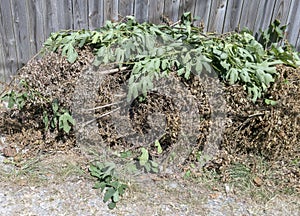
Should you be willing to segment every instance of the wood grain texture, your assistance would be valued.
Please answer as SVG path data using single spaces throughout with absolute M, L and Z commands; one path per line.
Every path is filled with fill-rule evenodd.
M 134 2 L 136 1 L 132 0 L 119 0 L 119 16 L 120 14 L 121 18 L 123 18 L 129 15 L 133 16 L 134 14 Z
M 299 38 L 300 36 L 300 12 L 299 14 L 300 8 L 300 1 L 297 0 L 293 0 L 293 1 L 291 4 L 290 10 L 288 18 L 288 25 L 287 29 L 288 33 L 287 34 L 287 38 L 290 42 L 290 43 L 296 47 L 299 52 L 300 50 Z
M 209 32 L 213 32 L 222 33 L 223 29 L 224 21 L 226 12 L 227 4 L 227 0 L 213 0 L 212 2 L 209 19 L 208 26 L 208 30 Z
M 199 20 L 197 21 L 195 21 L 195 25 L 198 26 L 199 26 L 201 22 L 201 25 L 204 25 L 204 30 L 207 31 L 208 29 L 209 17 L 211 5 L 212 1 L 202 0 L 196 0 L 195 6 L 195 10 L 194 13 L 195 17 L 199 17 Z
M 271 23 L 275 5 L 276 1 L 277 0 L 268 0 L 264 1 L 260 1 L 256 18 L 255 23 L 255 27 L 254 25 L 253 31 L 256 35 L 260 35 L 260 30 L 264 30 L 268 28 Z
M 178 17 L 178 13 L 180 4 L 180 0 L 165 0 L 164 3 L 165 1 L 164 8 L 164 15 L 170 19 L 170 20 L 174 22 L 179 21 L 177 20 L 181 17 Z
M 243 5 L 242 11 L 241 13 L 239 26 L 242 28 L 246 27 L 248 29 L 253 31 L 255 26 L 255 22 L 257 15 L 259 5 L 260 1 L 266 1 L 264 0 L 254 0 L 248 1 L 250 0 L 244 0 Z
M 114 22 L 118 21 L 119 17 L 118 19 L 118 0 L 112 0 L 108 1 L 104 1 L 104 10 L 103 17 L 104 15 L 104 20 L 109 20 Z
M 300 32 L 299 30 L 298 37 L 297 41 L 295 45 L 296 50 L 298 50 L 299 52 L 300 48 Z
M 224 23 L 222 32 L 227 32 L 235 30 L 239 30 L 239 25 L 242 8 L 243 4 L 243 0 L 228 0 Z
M 78 30 L 81 29 L 87 29 L 89 28 L 88 21 L 88 1 L 77 0 L 73 0 L 72 8 L 73 12 L 73 23 L 74 29 Z
M 183 13 L 187 12 L 191 12 L 191 13 L 194 18 L 194 14 L 195 8 L 196 0 L 181 0 L 180 2 L 179 9 L 178 18 L 180 18 L 181 17 Z
M 149 3 L 149 22 L 157 24 L 161 23 L 161 16 L 163 15 L 164 11 L 164 1 L 158 0 L 151 0 Z
M 95 29 L 99 28 L 104 25 L 104 15 L 103 17 L 104 11 L 104 0 L 90 0 L 89 3 L 89 28 L 91 29 Z
M 151 0 L 136 0 L 135 3 L 134 13 L 137 20 L 137 21 L 141 23 L 144 22 L 148 21 L 149 4 L 149 1 Z
M 16 42 L 16 46 L 18 47 L 17 51 L 18 61 L 18 67 L 20 67 L 24 65 L 28 61 L 27 57 L 30 56 L 30 41 L 28 29 L 29 29 L 27 17 L 27 8 L 26 1 L 11 1 L 12 14 L 13 18 L 13 24 L 15 35 Z
M 272 19 L 273 22 L 276 19 L 281 20 L 282 25 L 283 24 L 287 24 L 288 17 L 291 5 L 291 4 L 293 0 L 277 0 L 275 5 L 273 14 Z
M 0 52 L 2 64 L 1 67 L 2 78 L 3 76 L 5 80 L 1 80 L 3 81 L 7 80 L 10 75 L 15 74 L 17 69 L 18 69 L 18 62 L 17 49 L 20 48 L 16 46 L 16 39 L 14 31 L 13 22 L 11 11 L 11 4 L 10 0 L 2 0 L 0 6 L 0 33 L 1 37 L 0 38 L 2 47 Z
M 59 7 L 57 7 L 58 21 L 58 26 L 57 30 L 72 29 L 74 29 L 73 14 L 73 0 L 66 0 L 60 1 L 62 0 L 57 0 L 57 5 L 59 5 Z
M 31 1 L 27 1 L 28 10 L 28 14 L 31 14 L 28 18 L 29 26 L 29 33 L 31 49 L 31 55 L 33 55 L 38 52 L 41 48 L 46 38 L 45 31 L 45 25 L 44 27 L 45 19 L 45 8 L 43 2 L 38 0 L 33 0 Z

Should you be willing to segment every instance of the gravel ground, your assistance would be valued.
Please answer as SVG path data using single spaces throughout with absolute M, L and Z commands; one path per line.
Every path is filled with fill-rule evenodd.
M 0 215 L 44 215 L 101 215 L 105 216 L 122 215 L 207 215 L 215 216 L 232 215 L 241 215 L 245 216 L 252 215 L 300 215 L 300 201 L 294 199 L 276 197 L 268 203 L 264 205 L 255 204 L 250 200 L 243 200 L 232 195 L 227 196 L 219 192 L 213 193 L 206 190 L 192 191 L 193 189 L 186 185 L 175 182 L 165 182 L 139 183 L 130 189 L 120 203 L 117 204 L 117 208 L 110 211 L 102 201 L 102 195 L 99 190 L 92 189 L 93 182 L 83 178 L 73 178 L 68 181 L 40 186 L 21 185 L 2 182 L 0 184 Z M 145 190 L 140 188 L 146 188 Z
M 62 153 L 44 158 L 35 164 L 31 164 L 26 172 L 16 175 L 18 168 L 4 162 L 8 159 L 0 155 L 0 215 L 11 216 L 27 216 L 31 215 L 40 216 L 54 215 L 83 216 L 95 215 L 104 216 L 111 216 L 124 215 L 128 216 L 151 215 L 179 215 L 230 216 L 235 215 L 239 216 L 266 215 L 275 216 L 279 215 L 300 216 L 300 196 L 276 196 L 268 202 L 263 204 L 256 203 L 248 197 L 239 197 L 230 191 L 226 193 L 217 190 L 213 191 L 200 184 L 195 183 L 173 178 L 163 179 L 156 178 L 155 174 L 151 176 L 146 175 L 132 181 L 124 197 L 114 210 L 109 210 L 106 204 L 102 202 L 103 195 L 99 190 L 93 190 L 94 181 L 87 178 L 87 173 L 79 174 L 78 172 L 83 163 L 81 158 L 73 154 L 66 154 Z

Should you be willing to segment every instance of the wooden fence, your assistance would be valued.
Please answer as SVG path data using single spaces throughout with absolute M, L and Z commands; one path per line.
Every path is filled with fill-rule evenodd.
M 121 17 L 128 15 L 134 15 L 139 22 L 147 21 L 159 24 L 161 15 L 168 17 L 173 21 L 177 21 L 184 12 L 190 11 L 193 15 L 201 19 L 194 24 L 205 23 L 205 31 L 214 31 L 219 33 L 231 31 L 240 28 L 246 27 L 255 32 L 265 28 L 275 19 L 279 19 L 282 24 L 289 24 L 287 38 L 300 51 L 300 1 L 298 0 L 0 0 L 0 80 L 6 80 L 33 56 L 38 52 L 46 38 L 53 32 L 64 29 L 93 29 L 101 27 L 107 19 L 116 21 Z

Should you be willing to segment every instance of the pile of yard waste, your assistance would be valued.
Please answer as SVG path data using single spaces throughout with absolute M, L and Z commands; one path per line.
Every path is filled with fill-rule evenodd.
M 54 153 L 60 151 L 67 151 L 78 146 L 78 141 L 86 142 L 116 151 L 123 152 L 130 150 L 135 152 L 142 146 L 148 149 L 151 158 L 158 159 L 165 156 L 156 152 L 157 146 L 138 139 L 129 139 L 130 134 L 144 134 L 154 126 L 159 127 L 159 123 L 154 122 L 149 126 L 148 117 L 158 113 L 163 114 L 166 123 L 163 136 L 156 138 L 160 144 L 161 152 L 170 152 L 180 141 L 179 136 L 184 119 L 173 98 L 156 91 L 149 92 L 141 98 L 132 99 L 128 113 L 119 117 L 120 122 L 130 122 L 131 127 L 127 134 L 120 134 L 118 129 L 114 123 L 113 113 L 126 96 L 121 88 L 128 82 L 133 71 L 133 67 L 99 66 L 92 65 L 95 59 L 93 46 L 76 47 L 77 59 L 73 63 L 61 54 L 62 50 L 49 51 L 41 57 L 30 60 L 5 90 L 13 89 L 17 92 L 24 92 L 29 90 L 35 94 L 27 95 L 21 94 L 9 95 L 8 103 L 14 104 L 11 109 L 1 106 L 1 113 L 0 132 L 5 138 L 4 155 L 19 160 L 25 160 L 41 154 Z M 278 75 L 263 96 L 254 102 L 249 99 L 249 95 L 242 84 L 237 83 L 230 85 L 226 82 L 222 82 L 222 77 L 218 80 L 204 75 L 200 80 L 198 76 L 192 74 L 188 80 L 176 73 L 177 68 L 170 72 L 169 76 L 178 81 L 194 99 L 200 119 L 197 131 L 197 143 L 192 145 L 192 150 L 189 155 L 182 155 L 182 168 L 190 163 L 199 164 L 197 173 L 203 170 L 214 170 L 218 172 L 224 181 L 230 180 L 229 170 L 232 164 L 237 163 L 243 164 L 255 173 L 256 169 L 257 158 L 263 158 L 274 171 L 272 179 L 277 181 L 269 182 L 271 186 L 292 187 L 299 192 L 300 184 L 300 70 L 283 64 L 277 64 L 276 69 Z M 222 99 L 223 120 L 224 126 L 221 138 L 218 138 L 218 148 L 209 160 L 203 164 L 199 158 L 199 152 L 203 152 L 209 144 L 208 136 L 211 132 L 213 110 L 209 99 L 210 87 L 215 81 L 221 86 L 219 94 Z M 96 131 L 88 133 L 79 132 L 80 128 L 75 125 L 71 116 L 76 113 L 76 121 L 80 122 L 81 116 L 87 124 L 79 126 L 88 128 L 91 124 L 96 125 Z M 89 70 L 102 74 L 97 82 L 93 77 L 89 80 L 86 75 Z M 89 121 L 78 107 L 90 110 Z M 182 88 L 175 89 L 175 95 L 181 95 Z M 262 181 L 271 177 L 260 175 Z M 195 125 L 188 125 L 186 130 L 193 129 Z M 89 98 L 89 91 L 82 92 L 92 87 Z M 83 90 L 79 91 L 79 81 Z M 86 77 L 82 84 L 83 76 Z

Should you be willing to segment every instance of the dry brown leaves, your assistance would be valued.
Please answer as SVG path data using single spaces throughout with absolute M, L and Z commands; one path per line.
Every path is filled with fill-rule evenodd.
M 276 177 L 299 185 L 300 137 L 300 84 L 300 71 L 284 66 L 278 66 L 279 77 L 264 97 L 278 102 L 275 106 L 267 105 L 263 99 L 254 104 L 248 98 L 242 86 L 224 86 L 222 95 L 226 102 L 226 126 L 220 146 L 220 153 L 209 166 L 218 169 L 222 172 L 231 162 L 236 161 L 243 162 L 239 158 L 251 154 L 261 156 L 273 163 L 276 168 L 281 169 Z M 79 50 L 79 59 L 73 64 L 68 63 L 66 59 L 55 53 L 51 53 L 40 59 L 31 61 L 21 70 L 20 77 L 26 80 L 32 88 L 38 91 L 44 96 L 51 99 L 58 98 L 64 106 L 70 107 L 76 83 L 80 74 L 90 66 L 93 56 L 90 49 Z M 50 133 L 43 133 L 41 119 L 38 118 L 39 112 L 37 107 L 27 107 L 25 114 L 20 114 L 17 110 L 1 113 L 1 132 L 7 134 L 7 141 L 17 145 L 31 156 L 38 153 L 68 149 L 75 145 L 74 132 L 70 136 L 62 135 L 57 131 Z M 131 118 L 135 126 L 135 130 L 145 131 L 147 123 L 144 119 L 153 112 L 163 112 L 168 118 L 166 129 L 170 139 L 166 139 L 164 146 L 171 146 L 176 137 L 180 123 L 180 119 L 174 110 L 171 100 L 158 95 L 153 95 L 145 103 L 137 103 L 134 107 L 134 114 Z M 196 150 L 202 150 L 206 143 L 206 138 L 209 132 L 211 109 L 207 95 L 207 87 L 214 81 L 207 79 L 206 83 L 193 78 L 189 81 L 183 81 L 189 90 L 197 99 L 199 110 L 202 120 L 199 126 L 199 143 Z M 95 107 L 117 102 L 113 95 L 128 77 L 131 71 L 125 71 L 118 73 L 107 76 L 98 90 Z M 99 133 L 108 146 L 120 146 L 124 148 L 131 148 L 133 144 L 129 144 L 117 134 L 116 128 L 111 127 L 110 116 L 108 115 L 98 120 Z M 96 117 L 112 110 L 113 106 L 95 111 Z M 289 165 L 294 161 L 294 166 Z

